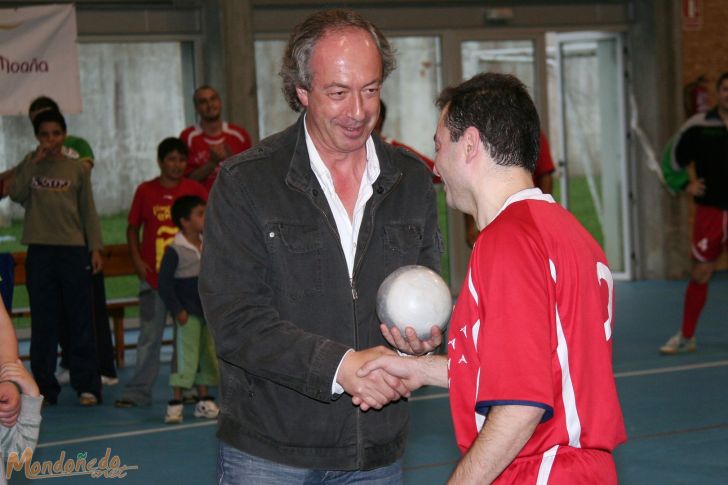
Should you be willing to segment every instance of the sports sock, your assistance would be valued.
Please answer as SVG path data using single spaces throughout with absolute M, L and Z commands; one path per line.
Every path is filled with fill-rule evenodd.
M 699 283 L 691 280 L 688 285 L 685 295 L 682 331 L 683 336 L 688 339 L 694 336 L 700 314 L 704 306 L 707 299 L 708 287 L 708 283 Z

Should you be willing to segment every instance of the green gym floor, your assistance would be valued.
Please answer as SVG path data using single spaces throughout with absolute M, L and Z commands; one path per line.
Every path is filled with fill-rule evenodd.
M 630 440 L 614 452 L 621 484 L 728 484 L 728 288 L 728 274 L 722 273 L 714 278 L 698 332 L 698 351 L 692 354 L 669 357 L 660 356 L 656 349 L 679 328 L 685 281 L 656 281 L 617 283 L 614 343 L 614 369 Z M 79 408 L 71 388 L 64 388 L 58 406 L 44 408 L 40 442 L 33 461 L 57 461 L 62 452 L 68 457 L 102 458 L 108 449 L 127 469 L 123 484 L 215 484 L 216 443 L 214 422 L 194 419 L 191 407 L 185 410 L 185 423 L 175 426 L 165 425 L 162 420 L 169 393 L 167 381 L 170 366 L 164 364 L 154 392 L 155 402 L 151 408 L 115 409 L 112 404 L 121 392 L 121 385 L 105 389 L 104 404 L 94 408 Z M 411 399 L 412 421 L 411 436 L 405 458 L 405 476 L 408 484 L 442 484 L 460 456 L 454 442 L 446 392 L 441 389 L 422 389 Z M 75 476 L 70 478 L 53 478 L 52 483 L 96 483 L 104 478 Z M 119 371 L 122 384 L 129 379 L 133 370 L 134 352 L 128 351 L 127 367 Z M 14 472 L 10 483 L 30 483 L 21 472 Z M 171 351 L 166 347 L 162 359 L 168 363 Z M 130 332 L 127 339 L 135 340 L 134 332 Z

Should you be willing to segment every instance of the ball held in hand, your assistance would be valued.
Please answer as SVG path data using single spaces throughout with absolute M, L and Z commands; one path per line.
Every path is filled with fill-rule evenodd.
M 450 291 L 444 280 L 434 271 L 424 266 L 418 265 L 410 265 L 401 267 L 392 272 L 380 285 L 377 295 L 377 312 L 382 322 L 391 328 L 395 325 L 404 336 L 406 327 L 412 327 L 422 341 L 430 338 L 432 325 L 443 328 L 449 320 L 452 309 L 452 299 Z

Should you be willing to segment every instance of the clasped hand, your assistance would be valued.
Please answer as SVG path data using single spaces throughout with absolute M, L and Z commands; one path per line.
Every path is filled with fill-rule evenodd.
M 392 350 L 382 346 L 349 353 L 344 360 L 340 369 L 339 382 L 347 393 L 352 396 L 352 403 L 365 411 L 371 408 L 380 409 L 388 403 L 409 397 L 411 393 L 423 385 L 423 380 L 418 374 L 414 360 L 407 356 L 401 356 Z M 385 338 L 390 344 L 401 352 L 412 355 L 422 355 L 435 349 L 442 343 L 442 331 L 437 327 L 433 327 L 431 338 L 425 341 L 420 340 L 412 328 L 407 328 L 404 336 L 396 328 L 390 329 L 385 325 L 381 325 L 381 330 Z

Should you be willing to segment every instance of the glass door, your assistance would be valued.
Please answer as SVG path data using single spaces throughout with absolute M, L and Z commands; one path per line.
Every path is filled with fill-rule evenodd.
M 559 162 L 558 177 L 554 186 L 554 197 L 573 213 L 603 247 L 615 278 L 628 279 L 632 273 L 628 210 L 628 179 L 627 175 L 624 100 L 623 65 L 621 39 L 618 33 L 584 32 L 583 33 L 551 34 L 547 39 L 549 63 L 554 72 L 549 76 L 551 92 L 555 94 L 556 102 L 549 103 L 552 116 L 551 132 L 552 149 Z

